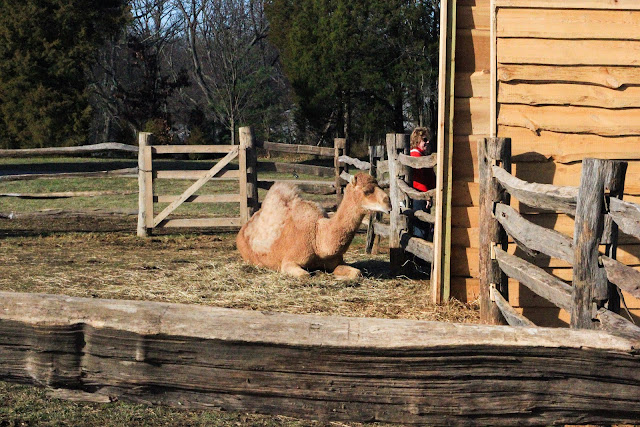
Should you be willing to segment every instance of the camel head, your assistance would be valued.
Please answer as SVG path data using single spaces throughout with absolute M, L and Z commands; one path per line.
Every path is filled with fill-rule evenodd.
M 379 186 L 375 178 L 368 174 L 364 173 L 359 173 L 353 177 L 346 189 L 346 191 L 355 192 L 356 199 L 359 200 L 361 207 L 366 210 L 377 212 L 389 213 L 391 210 L 390 200 L 388 196 Z

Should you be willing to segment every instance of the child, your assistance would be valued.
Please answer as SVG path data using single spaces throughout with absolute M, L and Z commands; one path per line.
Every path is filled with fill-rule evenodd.
M 413 131 L 410 138 L 410 145 L 411 149 L 410 154 L 413 157 L 418 157 L 430 155 L 434 151 L 430 141 L 431 137 L 429 129 L 424 127 L 416 127 Z M 413 169 L 413 188 L 419 191 L 424 192 L 435 188 L 436 184 L 436 177 L 433 168 Z M 423 223 L 418 220 L 413 220 L 413 235 L 424 239 L 431 240 L 433 236 L 433 225 Z M 431 207 L 431 202 L 423 200 L 413 200 L 412 204 L 415 211 L 422 210 L 429 212 Z

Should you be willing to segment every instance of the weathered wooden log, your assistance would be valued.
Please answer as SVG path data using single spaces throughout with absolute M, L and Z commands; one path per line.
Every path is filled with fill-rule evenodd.
M 571 287 L 559 279 L 547 273 L 542 269 L 515 256 L 509 254 L 498 247 L 494 247 L 495 255 L 497 262 L 506 275 L 517 280 L 530 289 L 535 293 L 551 302 L 558 307 L 570 311 L 572 306 Z
M 600 331 L 452 324 L 436 322 L 292 315 L 151 302 L 105 300 L 36 294 L 0 293 L 0 376 L 1 380 L 81 391 L 76 397 L 96 396 L 92 400 L 118 400 L 178 406 L 184 408 L 217 408 L 335 421 L 384 422 L 424 425 L 477 425 L 636 424 L 640 419 L 640 359 L 635 342 Z
M 118 151 L 136 153 L 138 152 L 138 147 L 119 143 L 109 142 L 111 143 L 102 143 L 90 145 L 70 147 L 53 147 L 45 148 L 23 149 L 4 149 L 0 150 L 0 157 L 4 157 L 15 158 L 58 155 L 68 155 L 87 154 L 108 151 Z
M 354 176 L 349 173 L 345 171 L 341 171 L 340 176 L 339 176 L 342 181 L 341 182 L 347 183 L 351 182 L 354 177 Z
M 398 157 L 398 160 L 402 165 L 410 167 L 414 169 L 428 168 L 432 168 L 436 167 L 437 163 L 437 154 L 435 153 L 427 156 L 415 157 L 401 153 Z
M 408 207 L 409 201 L 407 197 L 399 188 L 398 182 L 408 177 L 409 172 L 408 168 L 402 166 L 398 161 L 398 154 L 403 153 L 408 154 L 409 150 L 409 139 L 407 135 L 397 134 L 386 134 L 386 143 L 389 171 L 389 178 L 390 184 L 389 195 L 392 207 L 390 215 L 390 235 L 389 239 L 390 261 L 390 266 L 393 272 L 398 272 L 403 265 L 405 259 L 403 249 L 400 240 L 402 234 L 408 231 L 409 226 L 407 217 L 401 214 L 402 207 Z
M 404 250 L 412 254 L 425 261 L 432 263 L 433 261 L 433 243 L 417 237 L 412 237 L 409 233 L 403 232 L 400 237 L 400 243 Z
M 372 253 L 377 254 L 379 250 L 380 238 L 381 236 L 375 232 L 375 223 L 381 221 L 382 217 L 382 212 L 369 213 L 369 221 L 367 231 L 366 244 L 365 249 L 366 253 L 370 254 Z M 377 177 L 379 169 L 378 166 L 381 160 L 384 156 L 385 147 L 381 145 L 369 146 L 369 174 L 374 177 Z
M 240 213 L 240 220 L 242 224 L 246 223 L 257 209 L 258 203 L 257 170 L 257 158 L 255 152 L 255 136 L 252 127 L 241 127 L 239 130 L 239 144 L 238 157 L 239 179 Z
M 607 256 L 601 256 L 600 259 L 605 268 L 608 280 L 617 286 L 622 290 L 632 295 L 637 298 L 640 298 L 640 271 L 619 262 Z
M 429 190 L 424 192 L 417 190 L 411 187 L 402 179 L 398 179 L 398 189 L 410 198 L 417 200 L 431 200 L 435 197 L 436 189 Z
M 570 237 L 564 235 L 556 231 L 542 227 L 532 223 L 524 218 L 513 208 L 499 202 L 495 207 L 495 217 L 514 240 L 526 253 L 530 250 L 543 253 L 549 256 L 561 259 L 573 264 L 574 258 L 573 242 Z
M 25 199 L 58 199 L 63 198 L 86 197 L 115 196 L 136 194 L 137 191 L 109 191 L 76 191 L 62 192 L 40 193 L 0 193 L 0 197 L 18 198 Z
M 500 167 L 492 166 L 492 174 L 511 195 L 516 197 L 520 202 L 532 207 L 561 212 L 573 215 L 575 213 L 578 191 L 577 187 L 562 187 L 546 184 L 531 183 L 518 179 Z
M 335 168 L 330 167 L 292 163 L 276 162 L 269 162 L 261 161 L 257 163 L 258 170 L 261 172 L 297 173 L 318 176 L 319 177 L 333 177 L 335 174 Z
M 154 207 L 154 181 L 151 146 L 153 142 L 153 134 L 146 132 L 140 132 L 138 135 L 138 143 L 139 147 L 138 158 L 138 187 L 139 191 L 138 202 L 138 210 L 137 237 L 147 237 L 151 234 L 153 229 Z
M 506 172 L 511 173 L 511 140 L 507 138 L 485 138 L 478 141 L 479 183 L 480 191 L 479 211 L 480 237 L 479 245 L 480 291 L 480 301 L 481 321 L 489 323 L 506 323 L 500 312 L 490 298 L 490 287 L 492 283 L 503 296 L 508 301 L 508 285 L 506 277 L 495 260 L 491 256 L 491 250 L 492 242 L 506 251 L 508 242 L 505 230 L 496 219 L 492 217 L 494 203 L 503 203 L 509 206 L 510 196 L 494 179 L 491 168 L 499 162 Z
M 25 219 L 48 218 L 97 218 L 123 216 L 138 216 L 138 210 L 108 210 L 98 209 L 78 211 L 57 209 L 40 210 L 42 211 L 20 213 L 12 212 L 0 212 L 0 218 L 7 219 L 25 220 Z
M 258 142 L 257 146 L 268 151 L 272 151 L 290 153 L 303 154 L 316 155 L 326 157 L 334 157 L 334 148 L 326 147 L 319 147 L 308 145 L 300 145 L 279 143 L 263 141 L 265 142 Z
M 374 227 L 376 235 L 380 235 L 380 236 L 388 238 L 390 234 L 389 230 L 389 226 L 390 225 L 377 222 L 374 225 Z
M 0 176 L 0 182 L 20 181 L 42 179 L 52 179 L 75 178 L 107 177 L 118 176 L 137 177 L 138 167 L 126 168 L 106 171 L 84 172 L 56 173 L 28 174 L 6 175 Z
M 613 335 L 619 336 L 636 342 L 640 344 L 640 327 L 639 327 L 621 316 L 603 307 L 598 310 L 596 318 L 600 321 L 601 329 Z
M 435 224 L 435 216 L 422 210 L 406 209 L 402 209 L 402 214 L 411 217 L 409 218 L 414 218 L 426 223 Z
M 334 181 L 320 181 L 298 180 L 260 179 L 257 183 L 258 187 L 259 188 L 268 190 L 274 183 L 279 182 L 289 183 L 295 185 L 300 188 L 300 190 L 306 193 L 325 195 L 335 194 Z
M 576 211 L 574 239 L 574 259 L 571 319 L 571 328 L 595 328 L 593 318 L 595 314 L 594 307 L 594 292 L 597 287 L 603 286 L 602 282 L 606 280 L 606 275 L 599 265 L 599 245 L 604 225 L 604 206 L 605 160 L 588 158 L 583 160 L 580 186 Z
M 338 158 L 339 162 L 346 164 L 348 164 L 353 166 L 360 170 L 364 170 L 369 171 L 371 168 L 371 164 L 370 162 L 362 161 L 358 159 L 350 157 L 350 156 L 343 155 Z
M 624 233 L 640 238 L 640 205 L 620 200 L 615 198 L 610 198 L 610 207 L 609 214 Z
M 225 154 L 233 151 L 235 147 L 232 145 L 153 145 L 151 148 L 153 154 L 185 154 L 192 153 Z
M 490 295 L 493 302 L 495 303 L 510 326 L 521 327 L 521 326 L 528 327 L 535 327 L 535 324 L 525 317 L 514 310 L 513 308 L 495 288 L 496 287 L 490 287 Z

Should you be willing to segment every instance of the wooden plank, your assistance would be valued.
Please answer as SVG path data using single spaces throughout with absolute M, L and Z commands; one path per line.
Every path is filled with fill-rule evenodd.
M 519 246 L 526 251 L 529 249 L 536 252 L 540 252 L 550 256 L 564 260 L 571 264 L 574 262 L 574 250 L 571 237 L 562 234 L 536 225 L 526 220 L 511 207 L 501 203 L 495 206 L 495 217 Z
M 605 268 L 608 280 L 613 283 L 625 292 L 626 292 L 637 298 L 640 298 L 640 271 L 623 264 L 616 260 L 606 256 L 602 255 L 600 259 Z
M 604 308 L 599 308 L 597 315 L 597 319 L 600 321 L 601 329 L 613 335 L 620 336 L 627 339 L 640 343 L 640 328 L 628 320 L 613 312 Z
M 495 0 L 496 7 L 538 8 L 553 9 L 585 9 L 640 10 L 640 6 L 636 0 L 573 0 L 570 2 L 560 2 L 553 0 Z
M 599 424 L 632 423 L 640 417 L 640 368 L 634 342 L 602 332 L 502 327 L 417 321 L 292 315 L 140 301 L 102 300 L 49 295 L 1 293 L 0 298 L 0 378 L 85 391 L 99 397 L 193 408 L 217 407 L 226 410 L 271 413 L 332 421 L 392 422 L 407 425 L 474 424 L 481 417 L 483 423 L 501 425 L 589 423 Z M 452 415 L 450 410 L 452 403 L 459 409 Z M 442 388 L 454 392 L 442 394 Z
M 497 61 L 501 64 L 528 64 L 551 65 L 632 66 L 640 66 L 640 40 L 583 40 L 508 38 L 497 38 Z
M 500 107 L 498 118 L 498 125 L 514 126 L 526 128 L 534 132 L 545 131 L 592 134 L 604 136 L 640 136 L 640 122 L 636 119 L 640 113 L 640 109 L 629 109 L 615 110 L 570 106 L 534 106 L 505 104 Z M 560 116 L 563 120 L 557 120 Z
M 403 232 L 400 237 L 400 243 L 404 250 L 412 254 L 425 261 L 429 262 L 433 262 L 433 243 L 420 238 L 415 237 L 411 237 L 410 233 Z
M 456 207 L 478 206 L 479 202 L 479 185 L 477 182 L 461 181 L 453 181 L 453 190 L 452 205 Z
M 408 200 L 406 196 L 399 187 L 399 183 L 404 182 L 405 170 L 397 159 L 400 152 L 409 152 L 409 140 L 402 135 L 394 134 L 386 134 L 386 144 L 389 167 L 390 186 L 389 195 L 391 202 L 392 209 L 390 215 L 389 244 L 390 258 L 390 266 L 393 271 L 399 271 L 404 263 L 404 254 L 401 242 L 401 235 L 409 229 L 409 225 L 406 216 L 401 215 L 401 205 L 408 206 Z M 403 142 L 404 147 L 398 146 L 398 142 Z
M 455 113 L 455 119 L 454 134 L 459 135 L 483 135 L 489 133 L 490 103 L 488 98 L 456 98 L 454 103 Z
M 236 146 L 234 150 L 230 152 L 199 179 L 183 192 L 179 198 L 170 204 L 157 215 L 154 219 L 154 227 L 158 226 L 162 221 L 182 203 L 197 191 L 208 181 L 224 168 L 228 163 L 238 155 L 238 147 Z
M 28 220 L 38 218 L 106 218 L 124 216 L 138 216 L 138 210 L 109 210 L 99 209 L 83 210 L 79 211 L 75 210 L 51 209 L 46 209 L 40 211 L 20 213 L 12 212 L 7 213 L 3 212 L 0 212 L 0 218 L 12 220 Z
M 497 137 L 497 111 L 498 105 L 496 97 L 497 97 L 497 38 L 497 11 L 493 2 L 490 7 L 490 70 L 489 105 L 489 137 L 493 138 Z
M 456 73 L 455 82 L 455 98 L 489 98 L 490 92 L 490 73 L 486 70 L 479 70 L 481 71 L 463 72 Z
M 548 184 L 542 184 L 529 182 L 519 179 L 497 166 L 492 166 L 493 177 L 512 195 L 516 197 L 520 202 L 532 207 L 536 207 L 571 214 L 575 214 L 578 192 L 577 187 L 561 187 Z
M 119 176 L 120 177 L 126 176 L 131 177 L 137 177 L 138 171 L 138 167 L 133 168 L 127 168 L 107 171 L 85 172 L 57 173 L 28 174 L 6 175 L 0 176 L 0 182 L 20 181 L 42 179 L 54 179 L 77 178 L 109 177 Z
M 542 269 L 519 258 L 509 254 L 495 246 L 495 256 L 502 271 L 508 276 L 517 280 L 537 294 L 543 297 L 557 306 L 566 310 L 571 310 L 572 304 L 571 287 L 560 280 L 547 273 Z
M 342 163 L 351 165 L 355 167 L 360 170 L 364 170 L 369 171 L 371 167 L 371 166 L 370 162 L 362 161 L 356 158 L 353 158 L 349 156 L 343 155 L 338 158 L 338 161 Z M 332 169 L 332 173 L 334 172 Z
M 606 66 L 572 66 L 568 67 L 564 66 L 546 65 L 516 65 L 500 64 L 497 71 L 499 81 L 504 82 L 554 82 L 577 83 L 585 83 L 602 86 L 614 89 L 618 89 L 624 86 L 636 85 L 640 84 L 640 74 L 634 67 Z
M 162 221 L 158 226 L 164 228 L 236 228 L 240 228 L 242 224 L 241 218 L 199 218 L 177 219 L 171 219 Z
M 136 146 L 112 142 L 89 145 L 70 147 L 52 147 L 44 148 L 22 149 L 0 149 L 0 158 L 18 158 L 44 156 L 61 155 L 69 155 L 86 154 L 109 151 L 118 151 L 134 153 L 138 153 L 138 147 Z
M 197 180 L 203 177 L 209 170 L 160 170 L 158 171 L 154 171 L 154 176 L 158 179 L 193 180 Z M 237 180 L 240 176 L 240 170 L 225 170 L 223 169 L 217 173 L 211 180 Z
M 496 289 L 495 287 L 490 288 L 490 292 L 491 299 L 501 311 L 502 315 L 510 326 L 521 327 L 535 327 L 535 324 L 529 320 L 525 317 L 515 311 L 504 298 Z
M 437 153 L 434 153 L 428 156 L 415 157 L 401 153 L 398 154 L 398 160 L 402 165 L 410 167 L 414 169 L 429 168 L 434 168 L 437 163 Z
M 271 162 L 259 161 L 257 165 L 259 172 L 268 172 L 295 173 L 312 175 L 320 177 L 334 177 L 335 173 L 335 169 L 332 167 L 328 167 L 295 163 Z
M 230 145 L 154 145 L 152 148 L 153 154 L 177 154 L 200 153 L 206 154 L 207 153 L 220 153 L 225 154 L 233 151 L 238 147 Z
M 490 35 L 488 29 L 475 29 L 467 30 L 461 29 L 455 32 L 456 39 L 455 46 L 455 72 L 470 72 L 490 69 L 489 62 L 490 57 L 489 53 L 490 49 L 489 43 Z
M 499 88 L 498 102 L 502 104 L 549 105 L 565 105 L 595 107 L 610 109 L 631 108 L 640 108 L 640 86 L 625 87 L 621 89 L 612 89 L 601 86 L 582 85 L 558 83 L 531 84 L 518 83 L 514 84 L 500 83 Z
M 271 151 L 290 153 L 303 154 L 315 155 L 334 158 L 334 147 L 319 147 L 308 145 L 300 145 L 269 142 L 258 143 L 258 147 Z
M 535 9 L 499 8 L 497 12 L 498 37 L 546 38 L 553 39 L 603 39 L 636 40 L 640 39 L 640 34 L 637 30 L 640 26 L 640 12 L 633 12 L 617 10 L 577 9 Z
M 625 233 L 636 237 L 640 239 L 640 205 L 621 200 L 614 198 L 610 198 L 609 214 L 618 225 L 621 230 Z
M 457 29 L 488 29 L 490 20 L 489 13 L 489 9 L 488 5 L 484 5 L 480 6 L 465 7 L 461 6 L 457 7 L 456 25 Z
M 398 189 L 403 193 L 412 199 L 421 200 L 432 200 L 436 193 L 435 189 L 423 192 L 415 189 L 406 184 L 403 179 L 398 179 L 397 182 Z
M 129 195 L 139 193 L 136 191 L 114 191 L 109 190 L 105 191 L 75 191 L 61 192 L 39 193 L 0 193 L 0 197 L 18 198 L 25 199 L 59 199 L 63 198 L 86 197 L 115 196 Z
M 238 203 L 242 200 L 240 194 L 216 194 L 214 195 L 193 195 L 184 201 L 186 203 Z M 181 196 L 177 195 L 167 195 L 163 196 L 154 196 L 154 202 L 161 203 L 171 203 L 177 200 Z

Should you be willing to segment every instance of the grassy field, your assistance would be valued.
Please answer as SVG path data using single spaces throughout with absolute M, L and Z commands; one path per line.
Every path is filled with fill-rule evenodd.
M 0 290 L 8 291 L 53 293 L 92 298 L 132 299 L 209 305 L 222 307 L 292 313 L 417 319 L 462 322 L 477 322 L 477 307 L 453 302 L 443 306 L 435 306 L 429 303 L 429 284 L 419 272 L 404 276 L 392 276 L 388 269 L 388 253 L 383 242 L 380 255 L 367 255 L 364 250 L 364 235 L 358 234 L 346 257 L 347 262 L 363 270 L 365 277 L 356 281 L 339 281 L 324 273 L 316 273 L 310 279 L 298 280 L 243 263 L 235 248 L 235 233 L 203 230 L 160 232 L 147 240 L 135 237 L 136 216 L 113 216 L 103 218 L 77 217 L 18 220 L 0 219 Z M 50 398 L 43 389 L 0 383 L 0 426 L 43 425 L 250 425 L 270 426 L 275 425 L 308 426 L 321 424 L 308 421 L 215 411 L 188 411 L 131 405 L 120 402 L 99 405 L 68 402 Z M 0 213 L 13 212 L 22 213 L 53 209 L 84 211 L 93 209 L 110 210 L 136 210 L 137 194 L 130 195 L 46 200 L 30 200 L 0 197 Z M 36 193 L 58 191 L 136 191 L 136 178 L 84 178 L 80 179 L 45 179 L 0 183 L 0 193 Z M 194 205 L 180 214 L 185 215 L 229 216 L 236 214 L 237 206 Z M 55 159 L 53 165 L 33 164 L 29 171 L 45 170 L 66 165 L 103 170 L 108 162 L 91 159 L 90 165 L 79 166 L 79 159 Z M 0 171 L 17 170 L 29 165 L 19 158 L 0 166 Z M 168 181 L 157 188 L 174 194 L 187 183 Z M 231 192 L 236 184 L 218 183 L 207 192 Z

